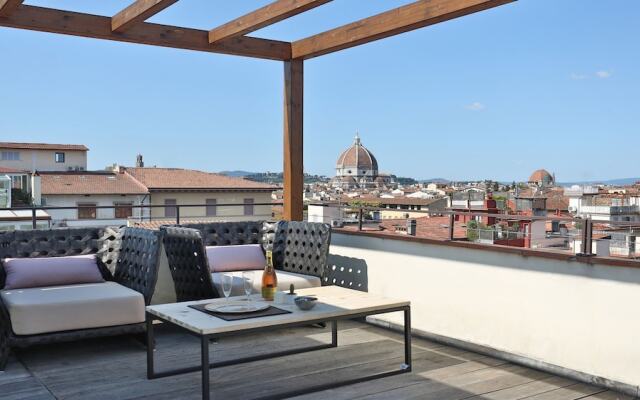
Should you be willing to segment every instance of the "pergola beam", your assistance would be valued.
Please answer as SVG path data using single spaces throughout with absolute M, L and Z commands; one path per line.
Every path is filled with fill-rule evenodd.
M 258 30 L 314 8 L 327 3 L 332 0 L 277 0 L 263 7 L 213 29 L 209 33 L 209 43 L 216 43 L 231 38 L 245 35 L 251 32 Z
M 112 17 L 111 25 L 114 32 L 123 32 L 135 24 L 142 22 L 163 10 L 179 0 L 136 0 L 136 1 Z
M 0 17 L 6 17 L 8 16 L 23 3 L 23 0 L 0 0 Z
M 120 33 L 112 33 L 111 18 L 87 14 L 24 5 L 17 8 L 12 14 L 5 18 L 0 18 L 0 26 L 93 38 L 174 48 L 235 55 L 276 60 L 286 60 L 291 58 L 291 48 L 290 43 L 249 37 L 239 37 L 215 44 L 209 44 L 207 31 L 142 22 L 131 26 L 127 31 Z
M 303 96 L 304 60 L 292 60 L 284 62 L 284 130 L 283 169 L 283 219 L 291 221 L 303 221 L 303 214 L 304 171 L 303 162 Z
M 292 43 L 292 58 L 307 59 L 356 46 L 409 31 L 446 21 L 515 1 L 516 0 L 421 0 L 410 4 L 321 33 Z

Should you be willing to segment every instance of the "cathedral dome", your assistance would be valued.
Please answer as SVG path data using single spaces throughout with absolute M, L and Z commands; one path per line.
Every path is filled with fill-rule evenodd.
M 541 185 L 547 185 L 555 183 L 555 179 L 546 169 L 540 169 L 533 172 L 533 173 L 529 178 L 529 183 L 533 183 Z
M 359 136 L 356 134 L 353 145 L 349 148 L 342 152 L 337 161 L 336 166 L 338 170 L 348 171 L 353 170 L 355 175 L 360 175 L 359 170 L 363 175 L 366 171 L 377 175 L 378 168 L 378 164 L 374 155 L 366 148 L 362 145 Z

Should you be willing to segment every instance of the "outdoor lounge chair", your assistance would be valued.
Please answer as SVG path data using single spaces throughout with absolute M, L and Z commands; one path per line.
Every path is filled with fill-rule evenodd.
M 10 349 L 46 343 L 69 341 L 86 338 L 124 334 L 140 334 L 145 332 L 145 305 L 150 304 L 157 278 L 160 243 L 158 232 L 135 228 L 72 228 L 47 230 L 0 232 L 0 289 L 0 322 L 0 370 L 4 370 Z M 6 289 L 8 277 L 1 260 L 31 258 L 46 270 L 51 263 L 51 257 L 63 257 L 95 254 L 99 272 L 105 281 L 93 283 Z M 67 259 L 57 258 L 56 263 L 63 265 Z M 42 262 L 43 257 L 50 262 Z
M 272 250 L 274 263 L 277 273 L 279 290 L 288 290 L 290 283 L 298 289 L 332 284 L 327 263 L 331 233 L 330 225 L 318 223 L 280 221 L 275 223 L 256 221 L 248 222 L 228 222 L 161 227 L 163 241 L 175 287 L 177 301 L 186 301 L 220 297 L 221 292 L 220 273 L 211 271 L 206 249 L 209 246 L 220 246 L 258 244 L 265 250 Z M 232 294 L 242 294 L 242 279 L 234 279 Z M 254 287 L 259 287 L 263 269 L 255 269 Z

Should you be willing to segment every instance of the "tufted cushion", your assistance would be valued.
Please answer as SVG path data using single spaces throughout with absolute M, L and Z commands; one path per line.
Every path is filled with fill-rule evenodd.
M 216 246 L 206 246 L 206 252 L 211 272 L 224 272 L 262 269 L 265 265 L 266 261 L 260 245 L 257 244 L 253 245 Z
M 105 282 L 99 269 L 95 255 L 82 255 L 80 256 L 54 257 L 38 258 L 8 258 L 3 260 L 6 277 L 4 289 L 14 289 L 76 284 Z

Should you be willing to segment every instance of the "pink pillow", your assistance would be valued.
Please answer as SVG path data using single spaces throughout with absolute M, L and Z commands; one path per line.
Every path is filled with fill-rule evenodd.
M 104 282 L 104 279 L 98 267 L 95 255 L 82 255 L 78 256 L 53 257 L 35 258 L 7 258 L 3 260 L 4 269 L 6 273 L 5 289 L 20 289 L 38 287 Z
M 213 246 L 206 246 L 207 259 L 212 272 L 229 272 L 247 270 L 263 269 L 266 262 L 261 246 L 258 244 L 250 245 Z

